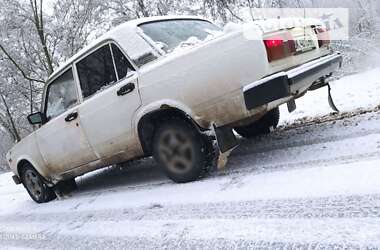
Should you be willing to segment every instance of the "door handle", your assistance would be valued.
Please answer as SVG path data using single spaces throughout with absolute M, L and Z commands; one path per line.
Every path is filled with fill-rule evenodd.
M 67 122 L 70 122 L 78 118 L 78 112 L 74 112 L 70 114 L 65 118 L 66 123 Z
M 118 97 L 119 96 L 123 96 L 132 92 L 135 88 L 135 84 L 131 82 L 132 83 L 129 83 L 120 88 L 117 92 Z

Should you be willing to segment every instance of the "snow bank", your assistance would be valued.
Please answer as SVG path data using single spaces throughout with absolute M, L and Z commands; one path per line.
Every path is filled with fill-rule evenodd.
M 380 104 L 380 68 L 375 68 L 375 69 L 362 73 L 344 77 L 331 83 L 332 89 L 332 95 L 337 106 L 342 111 L 351 111 L 360 108 L 373 108 Z M 323 88 L 318 90 L 306 93 L 307 95 L 297 100 L 297 110 L 289 115 L 286 105 L 281 106 L 281 124 L 288 123 L 299 118 L 320 116 L 328 114 L 332 112 L 327 100 L 328 96 L 327 88 Z

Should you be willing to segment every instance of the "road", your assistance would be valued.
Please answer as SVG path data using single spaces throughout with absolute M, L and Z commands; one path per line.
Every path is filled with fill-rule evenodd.
M 9 174 L 0 174 L 0 248 L 7 249 L 113 249 L 155 249 L 159 248 L 172 249 L 182 248 L 187 249 L 205 248 L 214 249 L 246 248 L 329 249 L 343 248 L 372 249 L 380 248 L 380 111 L 348 113 L 340 116 L 329 116 L 283 127 L 269 135 L 250 140 L 241 140 L 241 145 L 232 154 L 225 170 L 213 173 L 202 181 L 181 185 L 175 184 L 165 178 L 151 159 L 134 162 L 122 167 L 113 167 L 78 178 L 79 189 L 69 197 L 39 206 L 31 201 L 21 186 L 16 186 L 11 183 Z

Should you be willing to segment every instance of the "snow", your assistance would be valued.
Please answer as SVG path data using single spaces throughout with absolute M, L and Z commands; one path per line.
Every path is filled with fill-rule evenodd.
M 338 106 L 344 111 L 352 112 L 352 117 L 336 117 L 330 121 L 321 122 L 317 117 L 330 114 L 326 89 L 315 91 L 297 101 L 298 110 L 291 114 L 284 111 L 281 123 L 285 125 L 294 123 L 297 119 L 307 117 L 316 121 L 305 124 L 285 126 L 269 135 L 250 140 L 241 140 L 241 146 L 234 151 L 225 169 L 197 182 L 185 184 L 175 184 L 162 175 L 151 158 L 129 164 L 123 168 L 115 167 L 97 171 L 76 179 L 80 188 L 67 198 L 39 205 L 30 200 L 23 187 L 14 185 L 10 173 L 0 174 L 0 247 L 8 249 L 89 249 L 126 249 L 189 248 L 193 249 L 258 248 L 380 248 L 380 112 L 372 109 L 380 104 L 380 80 L 376 80 L 380 69 L 374 69 L 367 72 L 346 77 L 332 83 L 334 97 Z M 369 110 L 362 114 L 353 112 L 357 108 Z
M 173 186 L 171 183 L 148 189 L 144 188 L 130 192 L 120 193 L 110 193 L 86 206 L 77 206 L 78 202 L 83 201 L 90 203 L 93 197 L 73 197 L 63 202 L 58 202 L 47 205 L 41 205 L 33 214 L 48 213 L 52 211 L 56 213 L 74 209 L 78 211 L 90 211 L 148 206 L 152 204 L 152 197 L 156 197 L 154 202 L 165 206 L 191 203 L 224 202 L 233 202 L 255 200 L 294 198 L 304 198 L 351 194 L 351 195 L 370 194 L 380 193 L 380 168 L 379 159 L 374 161 L 346 164 L 339 164 L 332 166 L 290 170 L 285 172 L 281 171 L 256 175 L 249 175 L 239 178 L 239 184 L 230 184 L 231 176 L 211 179 L 194 183 Z M 16 211 L 11 209 L 12 199 L 0 206 L 2 215 L 12 214 Z M 35 204 L 31 202 L 23 202 L 22 211 L 36 208 Z M 22 195 L 17 192 L 7 193 L 7 195 Z M 327 179 L 331 184 L 325 186 Z M 9 173 L 3 176 L 9 179 Z M 8 185 L 13 185 L 9 181 Z M 5 192 L 0 194 L 4 196 Z
M 380 80 L 379 76 L 380 72 L 380 68 L 376 68 L 365 72 L 345 77 L 331 83 L 332 91 L 332 95 L 337 106 L 342 111 L 351 111 L 360 108 L 373 108 L 380 105 Z M 297 110 L 289 116 L 286 105 L 281 107 L 282 123 L 290 121 L 307 116 L 312 117 L 324 115 L 331 113 L 327 100 L 328 96 L 327 88 L 323 88 L 312 92 L 308 92 L 307 97 L 296 100 Z

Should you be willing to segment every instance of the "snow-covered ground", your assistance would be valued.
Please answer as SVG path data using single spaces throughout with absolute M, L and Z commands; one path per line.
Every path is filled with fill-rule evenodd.
M 380 68 L 376 68 L 360 74 L 351 75 L 331 83 L 332 91 L 332 95 L 335 103 L 339 110 L 349 112 L 361 108 L 367 109 L 376 107 L 376 106 L 380 105 Z M 288 123 L 300 118 L 309 117 L 313 117 L 325 115 L 331 112 L 327 99 L 328 99 L 328 93 L 327 88 L 321 88 L 321 89 L 308 93 L 305 97 L 297 100 L 296 102 L 298 109 L 291 114 L 288 114 L 286 105 L 281 107 L 282 123 Z
M 182 248 L 193 249 L 204 248 L 215 249 L 246 248 L 304 249 L 345 248 L 380 248 L 380 112 L 376 108 L 380 103 L 380 68 L 357 75 L 350 76 L 333 83 L 333 93 L 338 107 L 345 111 L 361 108 L 368 111 L 347 116 L 336 115 L 326 121 L 315 120 L 306 124 L 289 125 L 299 118 L 327 115 L 331 112 L 327 103 L 327 90 L 318 90 L 297 101 L 298 111 L 288 115 L 285 106 L 283 110 L 282 127 L 272 134 L 251 140 L 242 140 L 240 147 L 233 152 L 226 169 L 197 182 L 186 184 L 175 184 L 165 178 L 151 159 L 134 162 L 122 168 L 109 168 L 78 178 L 79 189 L 69 198 L 41 205 L 32 202 L 22 187 L 13 185 L 10 173 L 0 174 L 0 248 L 9 249 L 112 249 L 157 249 L 164 248 L 173 249 Z

